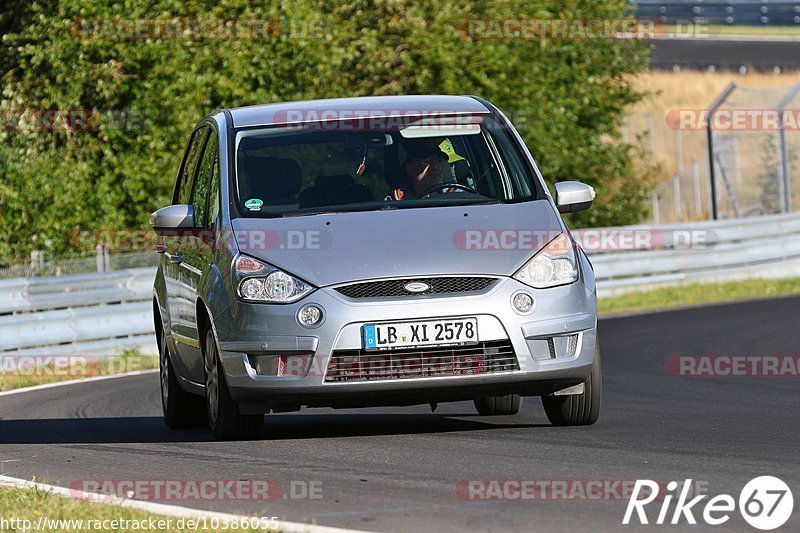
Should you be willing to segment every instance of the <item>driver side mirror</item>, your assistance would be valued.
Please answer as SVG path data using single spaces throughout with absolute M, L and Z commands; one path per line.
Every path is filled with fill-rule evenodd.
M 195 228 L 195 223 L 194 210 L 192 205 L 186 204 L 178 204 L 161 208 L 150 215 L 150 225 L 158 235 L 171 230 Z
M 591 205 L 595 197 L 595 191 L 593 187 L 578 181 L 563 181 L 555 184 L 555 199 L 557 208 L 560 213 L 572 213 L 588 209 Z

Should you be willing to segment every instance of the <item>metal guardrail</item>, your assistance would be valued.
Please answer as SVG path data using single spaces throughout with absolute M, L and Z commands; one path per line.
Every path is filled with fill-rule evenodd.
M 636 0 L 636 16 L 640 19 L 650 19 L 665 23 L 685 22 L 689 21 L 697 23 L 727 25 L 768 26 L 800 26 L 800 3 L 796 0 L 771 1 L 765 0 L 758 2 L 745 0 L 723 1 L 680 1 Z
M 155 268 L 138 268 L 112 272 L 51 277 L 0 280 L 0 353 L 12 353 L 20 355 L 44 354 L 51 355 L 73 354 L 90 355 L 113 355 L 127 349 L 133 349 L 145 353 L 155 353 L 151 299 Z
M 800 212 L 756 218 L 657 226 L 634 226 L 575 231 L 577 239 L 588 238 L 592 231 L 606 235 L 618 231 L 647 236 L 637 250 L 598 251 L 586 246 L 595 269 L 599 296 L 606 297 L 632 291 L 684 284 L 755 278 L 780 278 L 800 275 Z M 154 268 L 138 268 L 113 272 L 42 278 L 0 280 L 0 354 L 48 354 L 113 355 L 127 348 L 155 354 L 151 299 Z M 703 244 L 684 245 L 700 236 Z
M 642 250 L 589 254 L 595 269 L 599 297 L 607 297 L 633 291 L 692 283 L 741 280 L 751 278 L 775 278 L 800 276 L 800 212 L 756 218 L 655 226 L 628 226 L 624 230 L 647 233 L 653 246 Z M 704 243 L 695 242 L 699 237 Z

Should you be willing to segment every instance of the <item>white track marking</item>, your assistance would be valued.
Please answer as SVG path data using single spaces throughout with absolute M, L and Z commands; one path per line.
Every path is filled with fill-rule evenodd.
M 135 509 L 159 515 L 179 518 L 184 517 L 189 518 L 226 519 L 230 521 L 237 519 L 252 518 L 244 515 L 238 515 L 216 512 L 130 499 L 81 491 L 0 475 L 0 487 L 26 489 L 33 488 L 71 499 Z M 277 521 L 276 524 L 279 531 L 292 533 L 358 533 L 358 530 L 353 530 L 284 521 Z

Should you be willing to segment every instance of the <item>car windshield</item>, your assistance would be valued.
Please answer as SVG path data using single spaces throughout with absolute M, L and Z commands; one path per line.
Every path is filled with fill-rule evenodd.
M 541 198 L 536 179 L 506 130 L 490 115 L 467 117 L 409 120 L 403 119 L 401 124 L 373 127 L 363 121 L 315 123 L 286 127 L 265 127 L 241 129 L 236 132 L 235 203 L 238 216 L 251 217 L 298 216 L 330 212 L 361 211 L 397 208 L 417 208 L 533 200 Z

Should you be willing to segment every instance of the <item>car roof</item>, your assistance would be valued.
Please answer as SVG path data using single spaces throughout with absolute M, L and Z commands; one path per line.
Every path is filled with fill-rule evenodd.
M 233 126 L 237 128 L 244 127 L 325 121 L 356 118 L 379 118 L 413 116 L 476 114 L 490 113 L 489 109 L 478 100 L 469 96 L 431 95 L 409 95 L 407 96 L 381 96 L 311 100 L 249 106 L 229 109 L 233 119 Z

